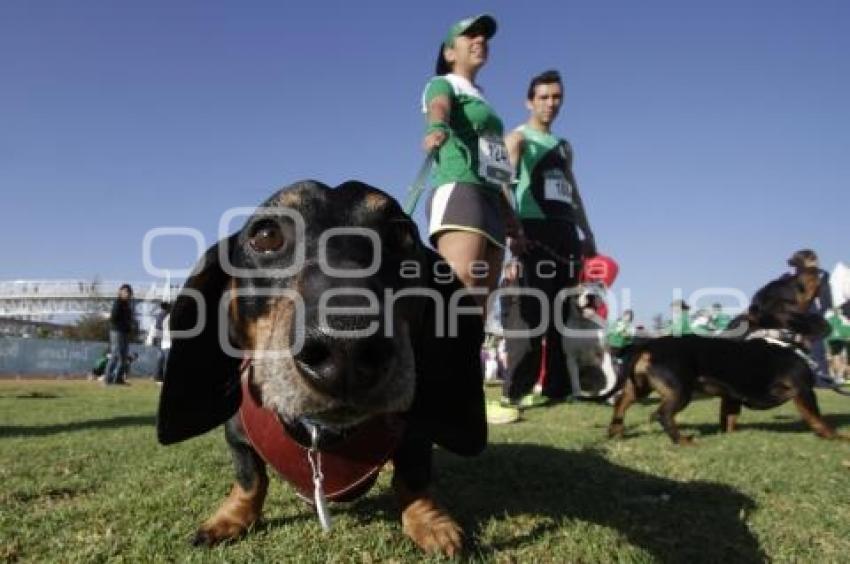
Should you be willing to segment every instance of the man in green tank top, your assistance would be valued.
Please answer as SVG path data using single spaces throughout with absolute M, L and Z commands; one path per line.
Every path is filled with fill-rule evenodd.
M 532 389 L 540 371 L 542 342 L 546 340 L 546 375 L 542 393 L 550 399 L 565 400 L 569 393 L 565 358 L 555 320 L 566 322 L 566 302 L 556 311 L 556 296 L 559 291 L 576 285 L 581 268 L 581 257 L 596 255 L 595 243 L 572 170 L 572 150 L 568 142 L 553 135 L 551 129 L 561 107 L 563 99 L 563 86 L 558 71 L 547 71 L 533 78 L 529 85 L 526 105 L 529 111 L 529 120 L 506 136 L 506 144 L 511 162 L 516 168 L 518 181 L 514 188 L 516 208 L 522 224 L 526 243 L 518 249 L 522 286 L 543 291 L 547 298 L 546 303 L 535 297 L 523 295 L 504 314 L 505 329 L 538 328 L 542 319 L 550 319 L 543 335 L 531 336 L 532 332 L 507 339 L 508 368 L 503 390 L 503 402 L 514 404 Z

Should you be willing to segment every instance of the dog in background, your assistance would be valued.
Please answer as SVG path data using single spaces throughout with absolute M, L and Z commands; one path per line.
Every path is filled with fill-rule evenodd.
M 568 305 L 567 332 L 561 338 L 573 395 L 579 399 L 609 400 L 618 389 L 618 379 L 615 361 L 607 342 L 607 319 L 608 309 L 606 299 L 607 291 L 613 284 L 619 273 L 619 266 L 613 258 L 600 254 L 584 259 L 579 277 L 578 293 L 570 298 Z M 584 383 L 590 383 L 590 390 L 586 390 Z
M 625 412 L 634 401 L 656 391 L 662 398 L 661 404 L 651 419 L 659 421 L 674 443 L 687 444 L 691 440 L 679 432 L 673 416 L 688 405 L 695 391 L 721 397 L 720 426 L 722 431 L 733 431 L 742 405 L 755 409 L 769 409 L 792 399 L 802 417 L 818 436 L 826 438 L 847 438 L 834 430 L 821 416 L 814 390 L 819 371 L 817 362 L 809 356 L 810 343 L 824 338 L 831 330 L 822 316 L 808 312 L 822 290 L 822 275 L 817 267 L 792 264 L 796 271 L 769 282 L 755 293 L 746 312 L 733 319 L 718 337 L 687 336 L 653 339 L 636 343 L 630 351 L 623 377 L 624 389 L 616 403 L 608 434 L 612 437 L 623 436 Z M 834 385 L 833 391 L 847 394 Z
M 771 281 L 756 292 L 747 311 L 734 319 L 719 337 L 685 336 L 660 338 L 637 342 L 630 351 L 623 375 L 623 391 L 616 403 L 608 433 L 611 438 L 623 436 L 625 412 L 633 402 L 655 391 L 662 397 L 661 405 L 651 418 L 659 422 L 675 444 L 688 444 L 691 440 L 679 432 L 673 416 L 687 406 L 695 391 L 721 397 L 720 428 L 725 432 L 734 430 L 743 404 L 753 409 L 769 409 L 792 399 L 805 422 L 821 437 L 834 438 L 840 436 L 821 416 L 813 388 L 816 380 L 817 366 L 808 355 L 808 344 L 813 339 L 822 339 L 830 329 L 822 317 L 807 312 L 819 289 L 821 276 L 815 268 L 802 268 L 795 273 Z
M 579 293 L 570 300 L 566 325 L 568 330 L 561 338 L 573 395 L 578 399 L 608 400 L 617 390 L 618 378 L 613 356 L 608 346 L 606 335 L 606 320 L 599 314 L 600 304 L 604 302 L 604 289 L 590 283 L 581 283 Z M 590 385 L 590 391 L 586 389 L 588 381 Z

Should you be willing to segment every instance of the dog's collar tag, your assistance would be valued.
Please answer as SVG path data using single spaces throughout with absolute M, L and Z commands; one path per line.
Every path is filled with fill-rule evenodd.
M 331 518 L 323 486 L 324 476 L 321 469 L 321 453 L 318 448 L 319 442 L 319 429 L 316 425 L 305 423 L 310 433 L 311 445 L 307 453 L 308 460 L 312 471 L 312 477 L 314 489 L 313 496 L 314 500 L 314 504 L 322 529 L 327 532 L 331 529 Z
M 327 506 L 329 501 L 351 501 L 366 493 L 374 484 L 384 463 L 392 456 L 404 433 L 404 419 L 396 413 L 372 418 L 351 431 L 344 440 L 325 445 L 325 437 L 320 425 L 314 437 L 310 427 L 316 426 L 314 421 L 301 419 L 304 432 L 303 443 L 293 438 L 274 411 L 263 407 L 249 384 L 253 372 L 249 365 L 242 377 L 242 402 L 240 416 L 245 433 L 252 446 L 264 461 L 274 468 L 279 475 L 294 487 L 299 496 L 313 505 L 317 488 L 324 503 L 315 502 L 316 507 Z M 324 515 L 329 515 L 325 508 Z

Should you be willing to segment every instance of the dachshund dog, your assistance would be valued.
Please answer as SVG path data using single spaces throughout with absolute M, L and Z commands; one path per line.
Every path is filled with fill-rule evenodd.
M 236 473 L 231 493 L 194 536 L 196 544 L 210 545 L 242 536 L 260 517 L 267 489 L 266 458 L 247 425 L 246 404 L 254 404 L 268 414 L 260 434 L 287 435 L 318 451 L 354 430 L 391 414 L 404 426 L 387 455 L 394 467 L 392 485 L 401 508 L 402 529 L 422 550 L 453 556 L 463 548 L 462 528 L 429 495 L 434 444 L 465 457 L 477 454 L 487 445 L 480 352 L 484 326 L 475 302 L 436 254 L 421 243 L 415 224 L 388 194 L 359 182 L 347 182 L 334 189 L 310 180 L 280 190 L 258 208 L 239 231 L 207 250 L 174 303 L 170 327 L 174 339 L 166 370 L 157 421 L 159 442 L 167 445 L 202 434 L 224 422 L 226 440 L 232 452 Z
M 650 419 L 659 421 L 674 444 L 690 444 L 691 438 L 680 434 L 674 416 L 688 405 L 695 391 L 720 397 L 720 427 L 722 432 L 733 432 L 742 404 L 753 409 L 768 409 L 793 400 L 803 419 L 818 436 L 825 438 L 848 438 L 834 430 L 821 416 L 814 390 L 816 365 L 806 354 L 806 335 L 822 339 L 825 322 L 818 316 L 798 314 L 787 319 L 792 330 L 762 330 L 743 340 L 692 335 L 660 337 L 636 344 L 624 371 L 626 379 L 623 391 L 615 403 L 613 417 L 608 429 L 609 437 L 623 437 L 625 411 L 635 401 L 654 391 L 661 395 L 661 403 Z

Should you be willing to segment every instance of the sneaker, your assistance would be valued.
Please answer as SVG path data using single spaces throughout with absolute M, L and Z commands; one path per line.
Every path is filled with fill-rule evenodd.
M 485 406 L 486 410 L 486 416 L 487 422 L 494 425 L 505 424 L 515 422 L 520 419 L 520 411 L 517 407 L 509 405 L 505 406 L 498 401 L 488 401 Z
M 523 408 L 531 408 L 543 406 L 549 404 L 549 398 L 538 393 L 531 393 L 521 397 L 517 405 Z
M 519 408 L 519 400 L 515 400 L 510 398 L 506 396 L 502 396 L 499 401 L 499 403 L 502 407 L 506 407 Z

